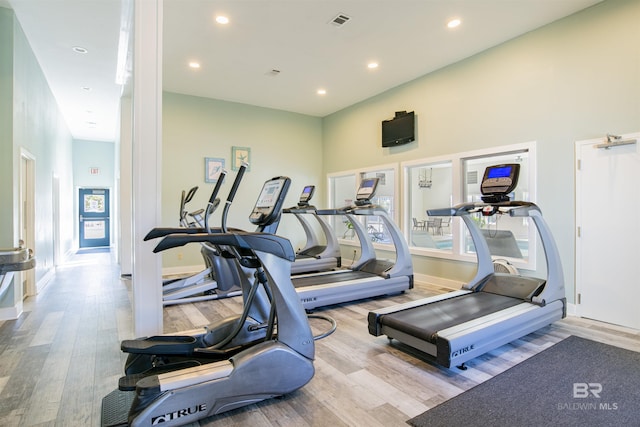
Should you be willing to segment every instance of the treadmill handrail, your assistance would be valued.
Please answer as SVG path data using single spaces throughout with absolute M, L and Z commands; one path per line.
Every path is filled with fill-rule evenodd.
M 301 214 L 313 214 L 317 212 L 317 208 L 315 206 L 311 205 L 306 205 L 302 206 L 298 205 L 296 206 L 282 209 L 283 214 L 284 213 Z
M 376 213 L 381 211 L 386 213 L 387 211 L 381 206 L 369 203 L 362 205 L 350 205 L 338 208 L 324 209 L 320 209 L 315 212 L 319 215 L 344 215 L 348 214 L 359 215 L 379 215 Z
M 430 209 L 426 211 L 429 216 L 461 216 L 482 211 L 483 208 L 488 207 L 496 207 L 498 212 L 507 213 L 511 216 L 525 217 L 530 216 L 529 212 L 532 210 L 540 211 L 539 207 L 533 202 L 515 201 L 507 201 L 509 202 L 491 203 L 481 202 L 465 203 L 456 205 L 452 207 L 446 208 Z

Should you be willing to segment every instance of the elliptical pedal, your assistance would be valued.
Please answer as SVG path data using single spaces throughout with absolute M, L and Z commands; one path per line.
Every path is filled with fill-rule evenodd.
M 129 408 L 131 407 L 136 394 L 130 391 L 123 391 L 116 389 L 103 398 L 102 405 L 101 427 L 120 427 L 128 425 L 128 418 Z

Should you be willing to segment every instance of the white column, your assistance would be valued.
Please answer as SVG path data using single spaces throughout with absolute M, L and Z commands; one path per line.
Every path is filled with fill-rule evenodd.
M 133 82 L 133 136 L 132 159 L 133 247 L 133 268 L 132 272 L 134 331 L 136 336 L 157 334 L 163 331 L 161 272 L 161 256 L 152 252 L 155 242 L 143 242 L 144 235 L 152 228 L 160 225 L 161 217 L 162 92 L 162 0 L 135 0 L 134 19 L 135 24 Z
M 125 276 L 132 276 L 133 241 L 132 231 L 133 227 L 133 218 L 131 214 L 133 210 L 132 203 L 132 142 L 133 135 L 132 130 L 133 123 L 132 110 L 132 100 L 130 95 L 120 97 L 120 128 L 119 151 L 119 184 L 118 188 L 119 200 L 119 211 L 120 215 L 118 239 L 118 258 L 121 274 Z

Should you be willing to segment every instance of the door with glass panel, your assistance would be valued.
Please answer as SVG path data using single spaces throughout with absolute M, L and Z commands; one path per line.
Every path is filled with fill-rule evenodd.
M 110 220 L 109 189 L 91 189 L 81 188 L 79 191 L 79 248 L 110 246 Z

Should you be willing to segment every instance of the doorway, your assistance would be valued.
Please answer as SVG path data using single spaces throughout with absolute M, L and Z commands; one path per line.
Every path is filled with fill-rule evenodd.
M 19 205 L 19 240 L 25 247 L 31 249 L 36 256 L 35 239 L 35 163 L 36 159 L 32 154 L 21 148 L 20 172 Z M 23 298 L 36 294 L 35 269 L 30 269 L 16 275 L 16 279 L 22 284 L 20 292 Z
M 89 248 L 110 246 L 110 206 L 109 189 L 100 188 L 95 189 L 79 188 L 79 248 Z
M 640 275 L 640 247 L 640 224 L 635 214 L 640 208 L 640 193 L 637 188 L 640 177 L 640 133 L 621 137 L 621 141 L 639 140 L 627 145 L 603 147 L 603 139 L 577 142 L 576 147 L 577 168 L 576 177 L 576 289 L 577 314 L 584 317 L 633 328 L 640 329 L 640 313 L 637 309 L 637 279 Z

